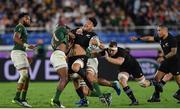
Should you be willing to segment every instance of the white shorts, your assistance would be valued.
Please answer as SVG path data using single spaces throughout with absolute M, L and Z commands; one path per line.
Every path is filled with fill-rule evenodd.
M 28 61 L 26 52 L 25 52 L 21 50 L 12 50 L 11 53 L 11 59 L 14 64 L 14 67 L 15 65 L 16 69 L 20 70 L 19 69 L 26 67 L 29 67 L 30 66 Z
M 65 53 L 59 50 L 54 51 L 51 55 L 50 60 L 50 62 L 51 62 L 53 66 L 56 71 L 61 68 L 67 67 L 68 66 L 66 61 L 66 57 Z
M 87 65 L 87 70 L 91 70 L 93 72 L 97 74 L 98 72 L 98 62 L 97 58 L 88 58 Z

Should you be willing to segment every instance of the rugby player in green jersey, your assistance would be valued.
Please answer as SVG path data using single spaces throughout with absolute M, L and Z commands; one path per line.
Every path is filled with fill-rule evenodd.
M 35 47 L 36 46 L 27 44 L 27 40 L 28 36 L 27 32 L 26 27 L 30 25 L 30 18 L 28 14 L 26 13 L 21 13 L 19 16 L 19 23 L 15 28 L 13 40 L 14 40 L 14 46 L 12 51 L 11 52 L 11 58 L 14 65 L 18 71 L 20 75 L 20 77 L 17 84 L 17 91 L 15 96 L 13 100 L 11 101 L 14 103 L 16 103 L 24 107 L 33 107 L 27 103 L 26 98 L 27 93 L 29 84 L 30 77 L 28 71 L 28 70 L 30 66 L 28 60 L 27 55 L 25 51 L 27 50 L 25 49 L 34 49 Z
M 59 99 L 59 98 L 61 94 L 68 82 L 68 67 L 66 59 L 66 53 L 68 50 L 68 44 L 69 46 L 68 41 L 70 37 L 72 39 L 74 37 L 72 33 L 71 33 L 69 28 L 66 26 L 58 26 L 54 32 L 53 35 L 51 44 L 54 51 L 53 52 L 50 58 L 50 60 L 53 66 L 60 78 L 56 91 L 55 96 L 54 94 L 54 98 L 51 99 L 51 105 L 56 107 L 60 107 L 62 108 L 64 107 L 61 103 Z

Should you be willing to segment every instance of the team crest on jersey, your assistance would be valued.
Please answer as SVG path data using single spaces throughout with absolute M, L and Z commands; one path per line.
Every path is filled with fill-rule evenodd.
M 168 43 L 164 43 L 166 44 L 163 44 L 163 47 L 168 47 Z
M 90 35 L 88 34 L 87 33 L 86 37 L 90 38 Z
M 168 43 L 165 43 L 165 46 L 168 46 Z

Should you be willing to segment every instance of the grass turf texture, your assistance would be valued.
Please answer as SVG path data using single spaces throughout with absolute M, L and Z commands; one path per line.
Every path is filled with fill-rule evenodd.
M 129 106 L 130 101 L 121 88 L 122 92 L 120 96 L 117 96 L 115 91 L 112 88 L 106 87 L 101 86 L 102 91 L 105 92 L 111 92 L 113 97 L 112 101 L 112 108 L 128 108 L 132 107 L 141 108 L 148 108 L 152 107 L 157 108 L 180 108 L 180 104 L 177 104 L 177 102 L 172 96 L 176 91 L 178 87 L 174 81 L 171 81 L 166 84 L 164 88 L 164 92 L 161 95 L 161 102 L 157 103 L 148 103 L 147 100 L 151 95 L 153 92 L 153 87 L 146 88 L 142 88 L 136 83 L 138 82 L 129 82 L 129 85 L 132 89 L 136 97 L 139 101 L 140 105 L 136 106 Z M 30 85 L 28 95 L 27 95 L 29 103 L 34 107 L 38 108 L 42 107 L 43 108 L 49 107 L 50 109 L 50 100 L 53 96 L 54 95 L 57 83 L 55 82 L 31 82 Z M 5 107 L 3 108 L 16 107 L 21 107 L 19 106 L 11 103 L 11 101 L 15 94 L 16 84 L 15 82 L 10 82 L 8 83 L 0 83 L 0 108 Z M 72 83 L 69 83 L 62 94 L 61 99 L 63 105 L 69 108 L 71 108 L 76 107 L 75 102 L 79 100 L 79 97 L 77 96 Z M 88 98 L 90 102 L 89 107 L 92 108 L 106 108 L 105 104 L 100 103 L 99 99 L 97 98 L 88 97 Z

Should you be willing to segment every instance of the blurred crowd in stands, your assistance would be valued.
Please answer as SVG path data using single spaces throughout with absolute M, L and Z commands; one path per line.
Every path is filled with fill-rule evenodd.
M 179 0 L 0 0 L 0 30 L 7 27 L 13 27 L 17 24 L 18 20 L 18 14 L 22 12 L 30 12 L 32 22 L 31 27 L 44 27 L 48 30 L 52 29 L 58 24 L 66 23 L 68 26 L 74 27 L 81 26 L 84 22 L 86 17 L 96 17 L 99 23 L 97 28 L 100 29 L 103 27 L 110 27 L 117 28 L 121 27 L 125 29 L 129 27 L 134 28 L 132 27 L 139 26 L 150 26 L 162 23 L 167 24 L 165 25 L 175 26 L 179 25 L 180 17 L 180 5 Z

